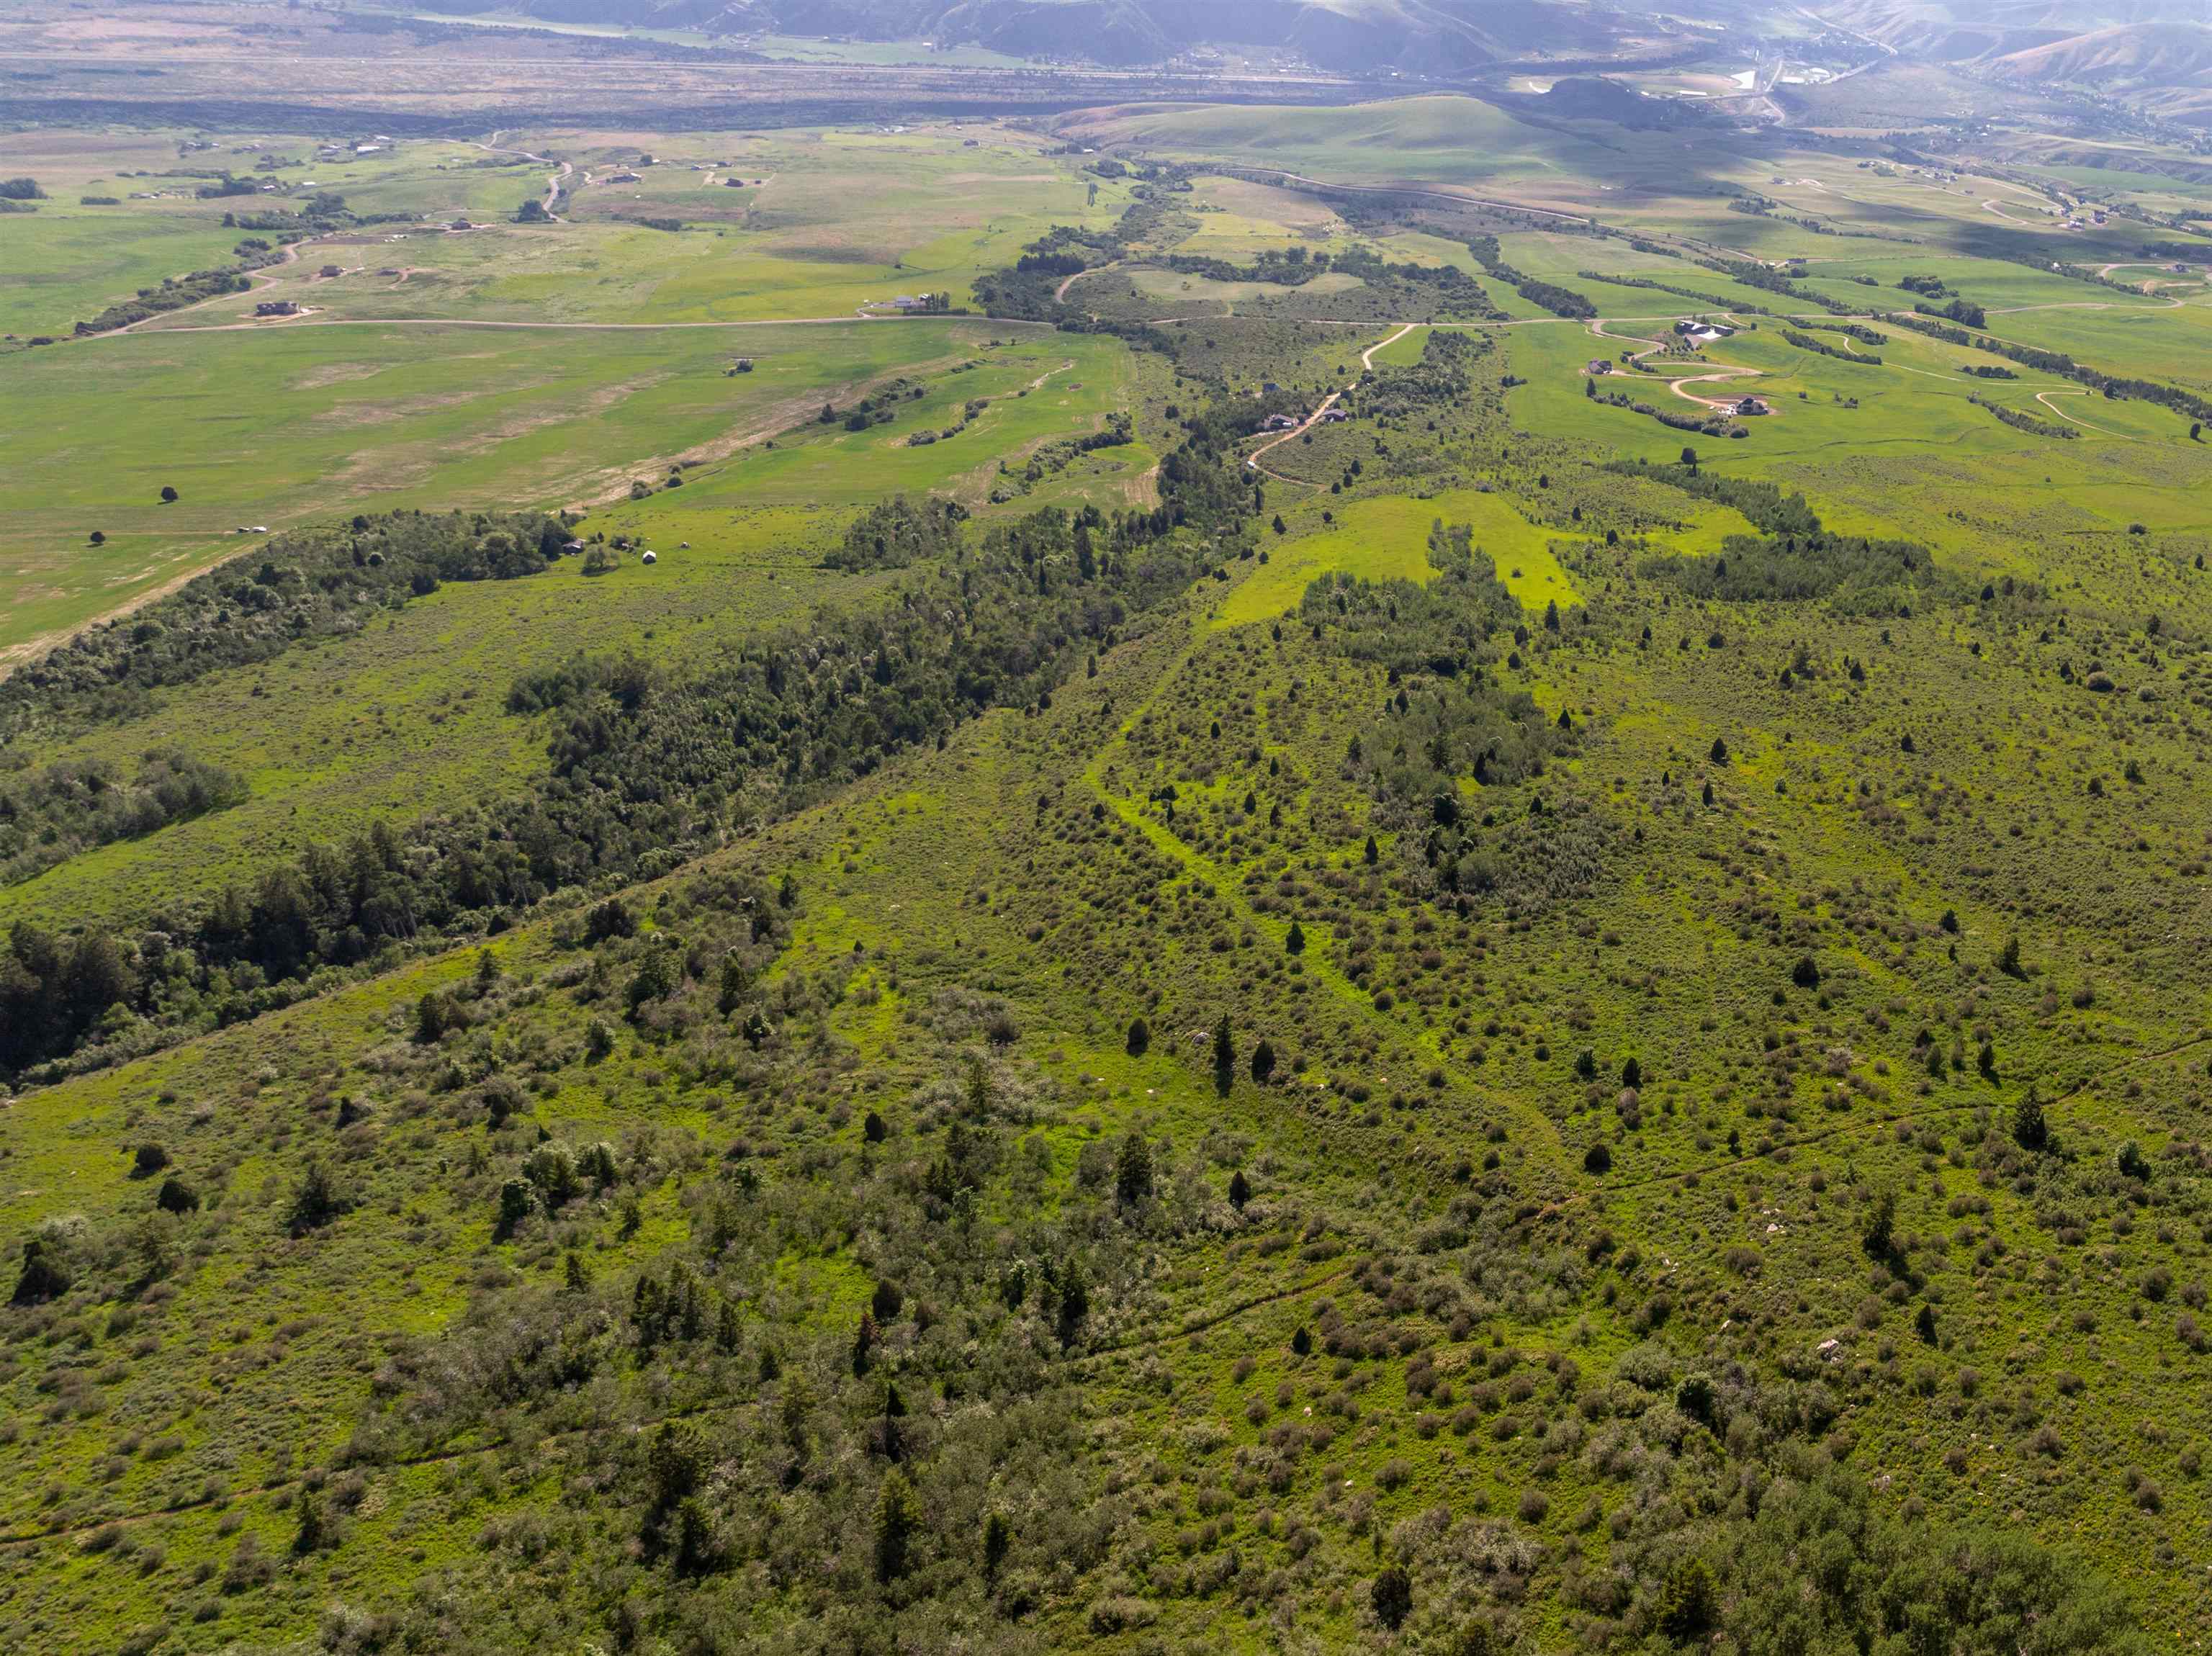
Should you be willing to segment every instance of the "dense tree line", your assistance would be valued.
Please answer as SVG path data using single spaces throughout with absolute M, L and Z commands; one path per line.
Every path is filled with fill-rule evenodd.
M 1698 260 L 1700 266 L 1747 287 L 1796 300 L 1835 314 L 1848 314 L 1854 307 L 1798 284 L 1786 275 L 1763 264 L 1749 260 L 1717 258 Z
M 1238 265 L 1221 258 L 1176 254 L 1160 261 L 1166 269 L 1218 282 L 1247 282 L 1293 288 L 1303 286 L 1331 268 L 1330 256 L 1326 252 L 1310 258 L 1304 246 L 1293 246 L 1286 250 L 1261 249 L 1250 264 Z
M 149 691 L 186 682 L 211 671 L 271 658 L 298 640 L 357 632 L 374 613 L 434 591 L 442 581 L 514 579 L 541 572 L 568 541 L 568 531 L 558 521 L 536 513 L 433 515 L 415 512 L 354 519 L 350 525 L 280 535 L 264 544 L 258 562 L 249 555 L 220 566 L 126 619 L 94 627 L 0 682 L 0 743 L 15 742 L 27 732 L 67 733 L 143 712 Z
M 944 503 L 879 508 L 855 527 L 865 546 L 919 537 L 940 552 L 886 601 L 856 610 L 825 609 L 696 676 L 678 680 L 630 657 L 582 658 L 518 679 L 507 701 L 515 716 L 550 715 L 550 778 L 527 798 L 395 829 L 380 822 L 343 846 L 317 846 L 247 887 L 227 888 L 206 907 L 150 917 L 137 937 L 90 933 L 65 942 L 21 926 L 0 966 L 0 1075 L 18 1077 L 131 1025 L 195 1028 L 238 1020 L 312 992 L 319 974 L 373 962 L 418 939 L 490 925 L 558 890 L 594 881 L 657 876 L 757 820 L 815 799 L 991 707 L 1035 706 L 1133 614 L 1172 598 L 1240 539 L 1252 499 L 1230 470 L 1230 444 L 1259 417 L 1241 408 L 1224 417 L 1194 416 L 1189 437 L 1162 462 L 1159 507 L 1115 515 L 1050 508 L 991 529 L 973 549 L 956 546 Z M 447 572 L 481 576 L 543 564 L 538 546 L 487 519 L 397 518 L 386 523 L 414 552 L 409 591 Z M 49 679 L 50 699 L 131 682 L 158 683 L 282 647 L 274 638 L 224 644 L 231 609 L 217 605 L 206 652 L 139 657 L 126 645 L 77 679 Z M 354 591 L 343 572 L 376 570 L 365 543 L 360 565 L 324 549 L 338 591 Z M 332 613 L 307 608 L 300 631 Z
M 1881 366 L 1883 360 L 1878 356 L 1833 347 L 1797 329 L 1785 326 L 1779 331 L 1787 343 L 1798 349 L 1820 355 L 1863 365 Z
M 1364 246 L 1310 254 L 1304 246 L 1293 246 L 1286 250 L 1263 249 L 1250 264 L 1239 265 L 1218 258 L 1176 255 L 1161 261 L 1167 269 L 1221 282 L 1252 282 L 1295 288 L 1306 285 L 1322 274 L 1333 270 L 1353 276 L 1369 287 L 1419 294 L 1438 318 L 1498 319 L 1503 317 L 1476 280 L 1455 266 L 1427 266 L 1388 260 Z
M 126 776 L 110 762 L 96 760 L 64 761 L 10 778 L 0 775 L 0 886 L 21 882 L 96 846 L 149 834 L 162 827 L 237 803 L 247 796 L 245 780 L 225 768 L 204 763 L 180 751 L 166 749 L 146 753 L 135 773 Z
M 1596 307 L 1585 295 L 1560 285 L 1530 276 L 1504 261 L 1499 242 L 1494 235 L 1480 234 L 1469 238 L 1466 244 L 1470 252 L 1494 278 L 1510 283 L 1522 298 L 1557 315 L 1569 318 L 1583 319 L 1596 316 Z
M 1799 493 L 1786 495 L 1774 483 L 1711 474 L 1693 464 L 1668 467 L 1631 459 L 1608 464 L 1607 470 L 1656 482 L 1736 510 L 1762 531 L 1760 537 L 1729 536 L 1716 557 L 1650 557 L 1639 565 L 1640 573 L 1668 582 L 1700 598 L 1748 603 L 1823 598 L 1859 614 L 1906 614 L 1923 591 L 1948 591 L 1928 549 L 1913 542 L 1839 535 L 1826 529 Z
M 1360 413 L 1379 418 L 1401 417 L 1416 410 L 1457 405 L 1469 395 L 1474 366 L 1495 349 L 1494 343 L 1488 336 L 1433 330 L 1426 335 L 1419 362 L 1403 367 L 1386 365 L 1371 371 L 1358 393 Z
M 1661 483 L 1701 499 L 1733 508 L 1768 535 L 1820 535 L 1822 525 L 1801 493 L 1785 494 L 1773 482 L 1706 471 L 1696 466 L 1692 452 L 1686 451 L 1686 464 L 1675 468 L 1634 459 L 1610 463 L 1605 470 Z
M 74 333 L 82 337 L 112 331 L 170 311 L 181 309 L 226 294 L 250 292 L 252 285 L 240 266 L 197 270 L 180 277 L 168 277 L 158 285 L 139 289 L 134 297 L 109 306 L 89 320 L 80 320 L 74 325 Z M 258 258 L 252 264 L 265 264 L 274 261 Z
M 1915 303 L 1914 312 L 1917 314 L 1961 324 L 1976 329 L 1986 325 L 1986 314 L 1984 307 L 1954 294 L 1940 307 L 1923 302 Z
M 1645 277 L 1619 274 L 1607 274 L 1590 270 L 1579 270 L 1577 274 L 1581 279 L 1662 292 L 1733 313 L 1771 315 L 1775 312 L 1763 306 L 1708 294 Z M 1668 252 L 1651 246 L 1645 250 Z
M 996 318 L 1054 321 L 1067 314 L 1055 294 L 1067 276 L 1120 260 L 1158 231 L 1176 194 L 1188 192 L 1190 186 L 1183 169 L 1146 166 L 1130 202 L 1111 230 L 1097 231 L 1057 224 L 1026 246 L 1013 265 L 980 275 L 972 285 L 986 315 Z
M 1747 428 L 1715 409 L 1701 414 L 1678 413 L 1616 390 L 1599 393 L 1594 380 L 1585 379 L 1585 396 L 1589 400 L 1623 409 L 1655 420 L 1669 428 L 1719 438 L 1742 439 L 1748 435 Z
M 1639 573 L 1670 583 L 1695 598 L 1730 602 L 1773 602 L 1825 599 L 1853 614 L 1909 615 L 1921 588 L 1936 576 L 1927 549 L 1909 541 L 1846 536 L 1824 531 L 1811 536 L 1728 537 L 1715 556 L 1657 556 L 1639 563 Z
M 916 502 L 902 494 L 865 512 L 849 525 L 839 543 L 823 561 L 830 567 L 854 571 L 906 567 L 915 562 L 948 556 L 958 548 L 967 513 L 956 501 L 930 496 Z
M 1970 395 L 1968 401 L 1982 408 L 2008 427 L 2036 436 L 2056 440 L 2076 440 L 2080 433 L 2073 427 L 2045 420 L 1990 401 L 1977 395 Z
M 1483 793 L 1540 777 L 1550 758 L 1577 749 L 1580 735 L 1570 719 L 1551 720 L 1528 691 L 1508 687 L 1495 677 L 1498 634 L 1511 630 L 1516 643 L 1527 640 L 1520 604 L 1474 542 L 1470 526 L 1432 525 L 1427 552 L 1437 576 L 1429 583 L 1371 583 L 1338 574 L 1309 586 L 1298 613 L 1316 637 L 1351 658 L 1382 667 L 1390 690 L 1380 712 L 1356 734 L 1346 762 L 1363 778 L 1376 801 L 1378 822 L 1395 835 L 1420 889 L 1449 899 L 1480 897 L 1503 889 L 1509 901 L 1534 901 L 1563 881 L 1577 885 L 1589 875 L 1583 834 L 1547 814 L 1540 798 L 1503 806 Z
M 2154 402 L 2197 421 L 2212 420 L 2212 399 L 2168 385 L 2133 377 L 2113 375 L 2080 362 L 2063 353 L 1972 333 L 1934 321 L 1898 315 L 1889 320 L 1953 344 L 1971 347 L 2037 370 L 2061 376 L 2110 397 L 2135 398 Z

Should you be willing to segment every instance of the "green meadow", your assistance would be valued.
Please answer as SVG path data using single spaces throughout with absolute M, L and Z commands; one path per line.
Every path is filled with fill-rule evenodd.
M 97 339 L 0 360 L 7 395 L 0 422 L 25 503 L 0 531 L 0 551 L 24 596 L 9 607 L 3 642 L 15 644 L 92 616 L 224 554 L 240 525 L 273 528 L 378 505 L 572 504 L 623 494 L 636 476 L 655 476 L 675 460 L 765 440 L 830 401 L 848 402 L 888 379 L 956 366 L 992 336 L 981 322 L 926 320 L 779 329 L 565 331 L 430 325 L 313 326 L 246 333 L 148 334 Z M 728 373 L 741 355 L 755 364 L 748 373 Z

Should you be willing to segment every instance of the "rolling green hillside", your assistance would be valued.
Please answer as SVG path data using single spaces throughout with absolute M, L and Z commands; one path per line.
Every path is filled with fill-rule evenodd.
M 2143 292 L 2055 224 L 1998 224 L 1999 161 L 1941 182 L 1710 136 L 1547 130 L 1466 99 L 1357 106 L 1098 109 L 1049 137 L 996 123 L 866 132 L 504 136 L 702 215 L 744 144 L 811 182 L 787 220 L 623 227 L 611 185 L 576 185 L 555 219 L 438 244 L 439 276 L 377 288 L 303 258 L 270 270 L 324 314 L 233 328 L 205 311 L 3 357 L 16 666 L 0 689 L 0 1623 L 27 1648 L 122 1652 L 1188 1652 L 2091 1653 L 2188 1651 L 2212 1635 L 2212 535 L 2197 276 Z M 457 153 L 403 151 L 386 186 L 427 204 Z M 943 304 L 903 321 L 856 312 L 919 288 Z M 917 181 L 887 220 L 883 167 Z

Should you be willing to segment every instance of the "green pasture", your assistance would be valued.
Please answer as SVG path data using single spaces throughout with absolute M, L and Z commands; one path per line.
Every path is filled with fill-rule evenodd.
M 635 472 L 651 475 L 680 457 L 765 437 L 805 419 L 827 398 L 850 399 L 882 378 L 955 367 L 992 335 L 988 325 L 958 319 L 845 324 L 799 328 L 551 331 L 374 325 L 108 337 L 0 359 L 0 444 L 8 449 L 19 504 L 0 527 L 0 555 L 19 585 L 0 645 L 20 642 L 98 614 L 240 543 L 232 529 L 405 505 L 565 504 L 624 492 Z M 750 373 L 726 373 L 740 354 L 755 362 Z M 160 503 L 163 486 L 179 489 L 174 505 Z
M 1195 227 L 1174 249 L 1177 252 L 1245 264 L 1262 251 L 1279 251 L 1287 244 L 1305 246 L 1310 251 L 1340 251 L 1358 240 L 1331 206 L 1316 197 L 1292 190 L 1239 178 L 1202 175 L 1193 179 L 1188 205 Z
M 2017 380 L 1978 380 L 1957 372 L 1961 364 L 1991 359 L 1895 330 L 1878 351 L 1882 366 L 1854 363 L 1801 351 L 1779 337 L 1779 324 L 1761 318 L 1761 326 L 1707 349 L 1704 365 L 1661 359 L 1662 373 L 1616 373 L 1600 383 L 1674 413 L 1696 413 L 1695 405 L 1669 391 L 1668 381 L 1736 365 L 1757 374 L 1686 387 L 1700 396 L 1758 394 L 1774 412 L 1741 421 L 1749 434 L 1736 441 L 1669 429 L 1652 419 L 1585 398 L 1582 367 L 1594 341 L 1579 327 L 1505 330 L 1513 371 L 1529 381 L 1507 395 L 1516 421 L 1601 452 L 1670 462 L 1688 446 L 1709 465 L 1803 488 L 1832 525 L 1860 533 L 1907 534 L 2016 572 L 2034 567 L 2019 537 L 2037 531 L 2118 533 L 2134 521 L 2161 532 L 2200 534 L 2209 526 L 2185 422 L 2154 404 L 2082 397 L 2070 381 L 2021 368 Z M 2055 424 L 2070 419 L 2091 428 L 2065 441 L 2012 429 L 1967 400 L 1971 393 Z
M 969 151 L 952 129 L 940 134 L 882 135 L 834 131 L 781 136 L 772 145 L 718 141 L 726 135 L 694 135 L 684 153 L 640 168 L 641 147 L 613 144 L 599 136 L 550 134 L 531 139 L 545 154 L 575 157 L 563 223 L 507 224 L 522 195 L 541 194 L 549 169 L 532 163 L 485 187 L 506 197 L 496 221 L 465 233 L 373 230 L 318 246 L 300 265 L 275 270 L 270 293 L 340 317 L 446 316 L 514 320 L 630 321 L 767 320 L 848 315 L 902 294 L 949 293 L 963 305 L 978 273 L 1012 263 L 1023 246 L 1055 222 L 1106 226 L 1127 203 L 1127 185 L 1100 180 L 1097 202 L 1066 165 L 1000 143 Z M 767 180 L 739 190 L 703 180 L 735 175 Z M 343 264 L 348 274 L 330 281 L 315 274 L 325 262 Z M 645 227 L 647 218 L 681 221 L 679 231 Z M 637 170 L 637 183 L 607 182 L 617 170 Z M 157 326 L 198 324 L 204 312 Z
M 9 215 L 0 240 L 0 331 L 21 337 L 69 335 L 74 325 L 143 288 L 158 286 L 165 278 L 230 262 L 240 232 L 221 228 L 219 212 L 163 203 L 164 211 L 134 211 L 131 206 L 79 206 L 74 199 L 39 203 L 37 214 Z
M 1271 548 L 1270 561 L 1243 581 L 1213 613 L 1214 627 L 1231 628 L 1272 620 L 1297 607 L 1309 585 L 1325 575 L 1340 573 L 1370 581 L 1401 579 L 1425 582 L 1435 573 L 1428 559 L 1427 537 L 1435 521 L 1473 525 L 1474 548 L 1488 558 L 1525 608 L 1539 613 L 1552 601 L 1565 607 L 1582 602 L 1575 583 L 1548 548 L 1556 532 L 1530 523 L 1498 494 L 1464 489 L 1422 500 L 1392 494 L 1358 500 L 1334 510 L 1333 524 Z
M 1536 128 L 1490 103 L 1439 94 L 1328 108 L 1203 105 L 1112 111 L 1085 124 L 1085 132 L 1153 152 L 1228 157 L 1333 181 L 1360 183 L 1390 181 L 1462 185 L 1544 185 L 1584 188 L 1585 181 L 1641 182 L 1663 179 L 1669 161 L 1651 150 L 1672 149 L 1670 144 L 1652 145 L 1642 155 Z
M 252 792 L 245 804 L 102 847 L 0 893 L 0 926 L 25 917 L 60 924 L 129 915 L 240 880 L 317 842 L 341 842 L 379 819 L 397 825 L 525 791 L 546 771 L 543 729 L 503 708 L 514 676 L 580 653 L 629 650 L 670 668 L 715 652 L 748 630 L 796 618 L 818 601 L 868 591 L 881 577 L 833 575 L 818 566 L 843 514 L 771 507 L 682 525 L 691 546 L 661 541 L 653 567 L 625 555 L 608 574 L 585 576 L 576 558 L 516 582 L 449 583 L 356 635 L 158 694 L 154 712 L 30 754 L 33 761 L 104 759 L 126 773 L 146 749 L 176 747 L 243 775 Z M 614 531 L 617 519 L 592 516 L 580 531 Z
M 1001 482 L 1000 463 L 1019 473 L 1027 455 L 1042 443 L 1095 432 L 1107 414 L 1127 406 L 1131 373 L 1126 347 L 1109 337 L 1025 332 L 997 347 L 981 349 L 964 330 L 972 367 L 955 373 L 939 369 L 921 383 L 921 395 L 892 402 L 893 420 L 852 433 L 841 422 L 799 423 L 769 444 L 756 445 L 646 502 L 623 502 L 610 509 L 609 523 L 648 530 L 661 540 L 684 525 L 763 505 L 855 505 L 903 491 L 945 491 L 979 507 Z M 987 403 L 965 428 L 920 446 L 909 439 L 958 425 L 969 402 Z

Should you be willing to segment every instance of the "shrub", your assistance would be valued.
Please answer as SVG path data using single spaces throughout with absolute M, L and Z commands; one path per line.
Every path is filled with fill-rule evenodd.
M 1393 1564 L 1378 1574 L 1370 1583 L 1369 1597 L 1371 1607 L 1378 1622 L 1395 1633 L 1410 1616 L 1413 1606 L 1413 1583 L 1406 1569 Z
M 333 1174 L 319 1159 L 310 1162 L 295 1188 L 287 1212 L 286 1228 L 290 1236 L 299 1238 L 324 1227 L 352 1209 L 353 1200 L 339 1186 Z

